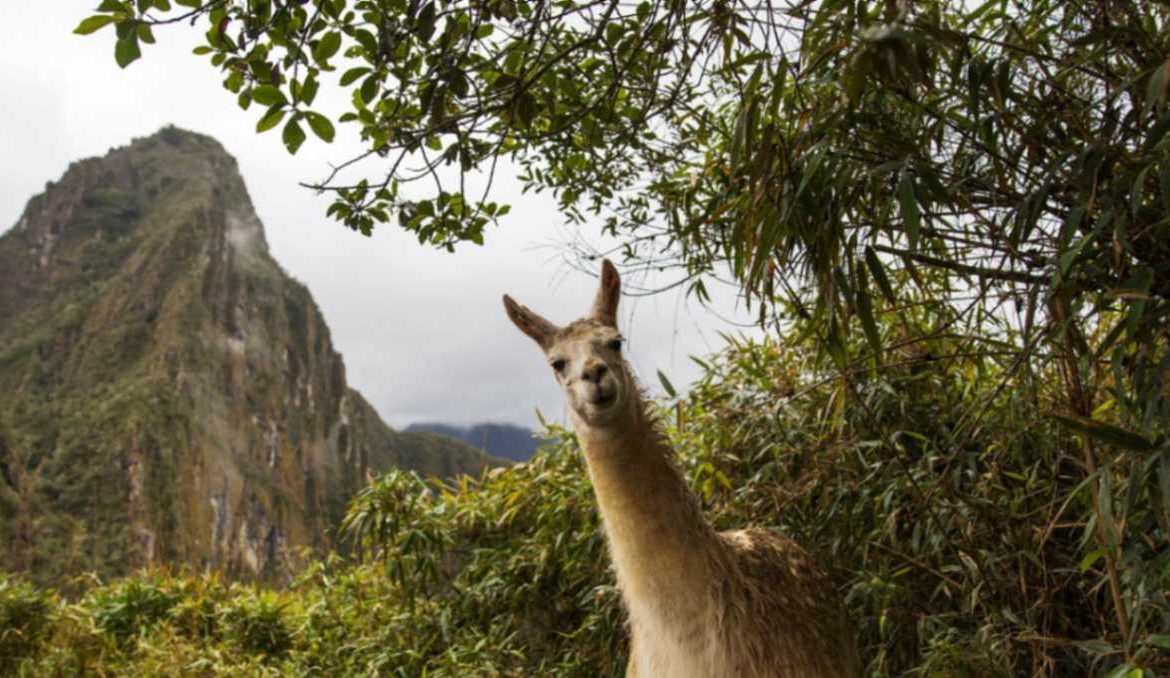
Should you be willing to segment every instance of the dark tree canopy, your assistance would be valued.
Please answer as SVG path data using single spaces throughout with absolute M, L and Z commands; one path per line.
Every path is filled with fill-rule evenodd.
M 1041 374 L 1060 373 L 1067 400 L 1051 413 L 1070 434 L 1072 462 L 1092 495 L 1086 548 L 1116 615 L 1112 639 L 1131 662 L 1151 636 L 1168 644 L 1166 597 L 1149 589 L 1165 588 L 1170 557 L 1170 352 L 1167 345 L 1170 308 L 1170 5 L 1140 0 L 804 1 L 285 0 L 105 0 L 77 32 L 116 27 L 116 60 L 127 66 L 163 24 L 191 23 L 206 29 L 206 44 L 196 49 L 225 74 L 224 87 L 256 112 L 258 131 L 280 128 L 285 147 L 295 153 L 310 131 L 330 142 L 338 122 L 358 131 L 368 148 L 360 160 L 383 159 L 376 174 L 354 180 L 344 167 L 313 187 L 334 194 L 327 214 L 363 233 L 392 220 L 434 246 L 478 241 L 509 209 L 492 201 L 491 182 L 500 167 L 515 171 L 526 189 L 554 191 L 564 216 L 618 237 L 627 266 L 671 269 L 702 300 L 712 277 L 730 278 L 759 310 L 762 325 L 793 322 L 816 338 L 825 368 L 849 386 L 903 360 L 928 337 L 949 336 L 963 350 L 996 357 L 1004 372 L 998 394 Z M 957 455 L 977 432 L 991 401 L 976 402 L 941 447 Z M 312 107 L 322 86 L 350 92 L 353 107 L 334 121 Z M 923 306 L 942 307 L 929 331 L 896 322 L 899 314 Z M 412 181 L 430 185 L 423 198 L 404 196 Z

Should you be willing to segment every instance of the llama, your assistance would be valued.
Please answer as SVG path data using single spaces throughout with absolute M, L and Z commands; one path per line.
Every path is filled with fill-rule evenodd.
M 640 678 L 823 677 L 860 677 L 861 668 L 852 627 L 830 582 L 814 560 L 794 542 L 761 528 L 716 532 L 704 519 L 697 499 L 687 486 L 669 445 L 621 353 L 622 340 L 616 325 L 621 280 L 609 260 L 602 263 L 601 283 L 591 314 L 561 328 L 504 295 L 504 304 L 510 320 L 542 348 L 566 397 L 571 420 L 585 457 L 629 622 L 630 648 L 627 676 Z

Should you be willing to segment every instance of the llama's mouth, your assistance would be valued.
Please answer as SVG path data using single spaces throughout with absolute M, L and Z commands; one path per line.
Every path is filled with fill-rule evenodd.
M 591 390 L 586 401 L 589 406 L 595 410 L 605 410 L 612 406 L 617 400 L 617 389 L 611 387 L 609 388 L 598 386 Z

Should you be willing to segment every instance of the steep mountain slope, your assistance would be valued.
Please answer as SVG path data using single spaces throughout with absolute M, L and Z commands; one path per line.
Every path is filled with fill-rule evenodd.
M 358 393 L 347 387 L 344 364 L 331 345 L 328 328 L 305 287 L 287 276 L 268 252 L 264 233 L 232 158 L 211 138 L 170 128 L 99 158 L 80 161 L 29 203 L 17 226 L 0 237 L 0 568 L 25 570 L 44 582 L 91 569 L 110 575 L 152 562 L 177 562 L 269 579 L 280 578 L 297 547 L 324 548 L 337 545 L 331 533 L 351 497 L 373 474 L 396 465 L 438 475 L 479 472 L 489 460 L 480 452 L 447 437 L 391 431 Z
M 407 426 L 405 432 L 428 431 L 459 439 L 493 456 L 519 462 L 528 461 L 544 441 L 537 437 L 532 430 L 511 424 L 493 423 L 477 424 L 465 427 L 435 422 L 412 424 Z

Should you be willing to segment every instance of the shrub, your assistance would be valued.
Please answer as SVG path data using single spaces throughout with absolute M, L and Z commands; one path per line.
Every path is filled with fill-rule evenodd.
M 182 584 L 177 585 L 174 581 L 161 576 L 147 574 L 125 579 L 97 589 L 91 592 L 84 603 L 97 629 L 111 638 L 122 647 L 128 647 L 134 639 L 168 618 L 168 613 L 183 596 Z
M 283 610 L 288 603 L 281 600 L 273 591 L 241 593 L 219 609 L 219 623 L 223 629 L 224 637 L 246 653 L 263 655 L 270 658 L 278 658 L 287 654 L 292 645 L 292 636 L 285 622 Z
M 222 616 L 222 610 L 231 604 L 229 592 L 216 575 L 206 575 L 192 580 L 190 589 L 185 596 L 178 600 L 168 613 L 173 627 L 178 633 L 194 641 L 218 642 L 223 636 L 224 626 Z
M 14 673 L 24 660 L 36 656 L 50 632 L 56 603 L 52 594 L 34 587 L 13 577 L 0 573 L 0 676 Z

